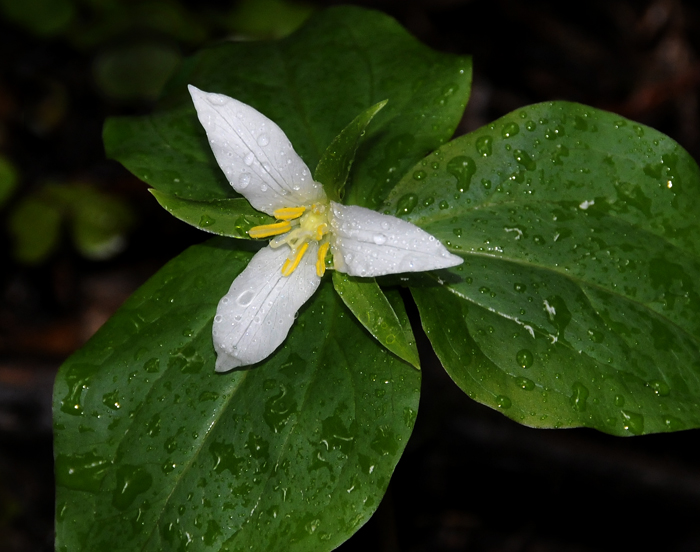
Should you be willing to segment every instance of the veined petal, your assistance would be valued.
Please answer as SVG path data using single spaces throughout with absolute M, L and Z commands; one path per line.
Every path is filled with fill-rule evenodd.
M 225 95 L 204 92 L 189 84 L 189 89 L 198 117 L 206 132 L 211 148 L 220 167 L 235 190 L 249 200 L 253 207 L 270 215 L 278 208 L 306 205 L 325 200 L 325 194 L 321 185 L 315 182 L 308 167 L 295 151 L 283 131 L 272 121 L 250 106 Z
M 464 262 L 461 257 L 451 254 L 436 238 L 415 225 L 392 216 L 381 214 L 369 209 L 357 206 L 345 206 L 331 201 L 331 218 L 330 223 L 333 229 L 331 240 L 335 269 L 353 276 L 373 277 L 388 274 L 433 270 L 455 266 Z
M 290 251 L 287 245 L 274 249 L 266 247 L 259 251 L 234 281 L 228 292 L 219 302 L 213 325 L 213 342 L 217 354 L 216 371 L 222 372 L 261 361 L 271 354 L 285 339 L 294 321 L 295 314 L 317 289 L 321 280 L 316 273 L 317 244 L 312 243 L 294 272 L 288 278 L 282 275 L 281 268 Z

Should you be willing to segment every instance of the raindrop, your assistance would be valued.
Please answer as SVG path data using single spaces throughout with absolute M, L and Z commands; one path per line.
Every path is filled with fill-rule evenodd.
M 267 134 L 263 133 L 258 136 L 257 141 L 258 145 L 262 146 L 263 147 L 269 144 L 269 138 Z
M 212 218 L 206 214 L 204 214 L 200 217 L 199 226 L 199 227 L 204 228 L 208 227 L 212 225 L 216 222 L 215 219 Z
M 516 378 L 516 385 L 524 390 L 529 391 L 533 390 L 535 387 L 535 383 L 531 380 L 527 378 Z
M 457 156 L 448 161 L 446 168 L 447 172 L 454 176 L 457 180 L 457 187 L 460 192 L 463 192 L 469 189 L 472 177 L 476 171 L 476 166 L 474 161 L 472 158 L 465 156 Z
M 475 146 L 477 151 L 481 156 L 486 157 L 490 156 L 492 152 L 492 138 L 489 136 L 480 136 L 476 141 Z
M 237 303 L 241 306 L 248 306 L 252 301 L 256 293 L 252 290 L 246 290 L 239 295 L 237 299 Z
M 572 386 L 572 395 L 570 398 L 570 402 L 573 408 L 578 412 L 582 412 L 586 410 L 586 401 L 589 395 L 589 389 L 579 382 L 575 382 Z
M 144 365 L 144 370 L 150 373 L 155 373 L 159 372 L 160 368 L 160 360 L 157 358 L 150 358 Z
M 623 428 L 631 433 L 635 435 L 639 435 L 643 433 L 644 429 L 644 420 L 643 416 L 637 413 L 629 411 L 622 410 L 621 413 L 623 417 Z
M 250 183 L 251 179 L 251 177 L 249 173 L 242 173 L 239 177 L 238 182 L 239 188 L 242 189 L 246 188 Z
M 425 171 L 421 170 L 418 170 L 413 173 L 413 179 L 416 180 L 423 180 L 427 175 Z
M 657 396 L 668 396 L 670 393 L 670 387 L 664 381 L 658 380 L 653 380 L 648 383 L 648 386 L 652 388 Z
M 403 214 L 407 215 L 411 213 L 416 206 L 418 202 L 418 197 L 414 194 L 406 194 L 399 199 L 397 203 L 396 214 L 398 216 Z
M 382 245 L 387 242 L 387 237 L 383 234 L 378 234 L 373 235 L 373 242 L 378 245 Z
M 536 169 L 536 163 L 528 153 L 524 151 L 516 148 L 513 152 L 513 156 L 517 163 L 524 167 L 527 171 L 532 171 Z
M 523 368 L 528 368 L 532 366 L 534 361 L 534 356 L 532 352 L 527 349 L 523 349 L 518 351 L 516 355 L 516 360 L 519 366 Z
M 248 166 L 250 166 L 253 162 L 255 158 L 254 154 L 251 152 L 250 152 L 245 156 L 244 161 L 244 163 Z
M 512 401 L 507 397 L 502 395 L 498 395 L 496 398 L 496 402 L 498 407 L 502 409 L 507 409 L 511 407 L 512 405 Z
M 520 130 L 518 124 L 514 123 L 509 123 L 504 126 L 502 130 L 502 134 L 503 138 L 509 138 L 518 134 Z

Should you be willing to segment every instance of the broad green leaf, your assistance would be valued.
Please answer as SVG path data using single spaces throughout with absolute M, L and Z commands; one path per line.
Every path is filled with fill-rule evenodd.
M 325 151 L 315 170 L 314 179 L 323 184 L 326 194 L 332 201 L 341 202 L 344 195 L 344 190 L 356 152 L 368 124 L 377 113 L 381 109 L 386 105 L 387 101 L 385 100 L 369 108 L 356 117 L 331 143 Z
M 525 424 L 540 427 L 586 426 L 621 435 L 666 431 L 700 426 L 700 288 L 700 229 L 696 212 L 700 199 L 700 170 L 687 152 L 663 134 L 613 114 L 570 103 L 556 102 L 531 106 L 446 145 L 414 167 L 394 191 L 387 209 L 405 216 L 443 241 L 453 252 L 463 256 L 466 263 L 436 276 L 432 285 L 417 284 L 413 290 L 427 332 L 439 356 L 454 380 L 472 397 Z
M 347 202 L 376 207 L 409 166 L 450 138 L 460 120 L 469 93 L 471 73 L 471 59 L 432 51 L 414 39 L 392 19 L 380 13 L 353 7 L 337 7 L 317 13 L 296 33 L 280 41 L 224 43 L 202 51 L 183 62 L 181 69 L 167 86 L 160 111 L 150 116 L 108 119 L 103 135 L 108 156 L 121 162 L 137 176 L 159 190 L 186 199 L 206 200 L 237 197 L 216 163 L 185 88 L 189 82 L 203 90 L 226 94 L 255 107 L 280 126 L 309 167 L 315 167 L 328 145 L 357 114 L 386 99 L 390 102 L 376 117 L 358 151 Z
M 205 201 L 198 201 L 186 199 L 151 188 L 149 191 L 153 194 L 161 206 L 177 218 L 202 230 L 216 234 L 236 238 L 250 239 L 247 232 L 252 227 L 271 223 L 274 219 L 263 213 L 252 208 L 249 202 L 242 198 L 216 199 Z
M 345 304 L 369 332 L 384 346 L 399 357 L 420 370 L 420 362 L 413 333 L 401 298 L 397 291 L 391 290 L 384 293 L 374 278 L 357 278 L 335 271 L 333 271 L 333 285 Z M 388 299 L 388 295 L 393 295 L 393 302 Z
M 283 346 L 264 362 L 249 369 L 215 374 L 211 326 L 217 302 L 252 255 L 232 248 L 243 243 L 218 239 L 188 249 L 144 285 L 59 372 L 54 393 L 57 500 L 57 550 L 167 551 L 185 549 L 288 551 L 332 550 L 359 528 L 376 508 L 410 434 L 418 405 L 420 374 L 383 349 L 361 327 L 326 281 L 303 309 Z

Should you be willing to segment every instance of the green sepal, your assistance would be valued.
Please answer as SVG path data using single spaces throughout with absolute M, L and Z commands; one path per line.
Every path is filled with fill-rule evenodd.
M 336 202 L 341 202 L 344 196 L 344 188 L 349 176 L 352 164 L 360 142 L 365 133 L 365 129 L 375 115 L 387 104 L 388 100 L 383 100 L 364 111 L 349 123 L 325 150 L 316 168 L 314 178 L 318 182 L 322 183 L 329 199 Z
M 373 278 L 356 278 L 334 270 L 333 275 L 333 285 L 345 304 L 371 335 L 390 351 L 416 368 L 420 370 L 420 362 L 415 340 L 402 299 L 397 290 L 389 290 L 385 293 Z

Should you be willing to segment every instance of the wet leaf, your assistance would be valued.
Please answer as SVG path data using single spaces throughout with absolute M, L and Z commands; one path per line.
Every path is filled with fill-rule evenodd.
M 160 110 L 151 116 L 110 119 L 105 125 L 104 138 L 108 155 L 124 164 L 131 172 L 160 191 L 198 201 L 237 197 L 216 163 L 185 87 L 190 83 L 203 90 L 226 94 L 255 107 L 281 127 L 308 167 L 315 167 L 329 144 L 357 114 L 386 99 L 390 102 L 374 119 L 356 155 L 355 169 L 345 202 L 377 207 L 404 172 L 428 152 L 448 140 L 460 119 L 469 94 L 471 74 L 471 59 L 434 52 L 414 39 L 392 19 L 377 12 L 341 6 L 315 14 L 302 28 L 284 40 L 265 42 L 228 42 L 203 50 L 183 62 L 181 69 L 167 86 Z
M 273 218 L 252 208 L 249 202 L 242 198 L 214 199 L 207 201 L 198 201 L 186 199 L 151 188 L 149 191 L 155 196 L 161 206 L 174 216 L 202 230 L 223 236 L 245 239 L 249 239 L 247 232 L 252 227 L 274 222 Z
M 401 211 L 405 217 L 435 235 L 453 251 L 466 259 L 464 264 L 413 290 L 427 334 L 452 378 L 472 397 L 522 423 L 537 427 L 589 426 L 619 436 L 699 427 L 700 365 L 700 237 L 696 213 L 700 198 L 700 173 L 697 165 L 679 145 L 659 132 L 612 114 L 572 103 L 556 102 L 527 107 L 446 145 L 414 167 L 394 191 L 388 209 Z M 406 197 L 414 198 L 411 211 L 399 208 Z M 417 171 L 425 171 L 423 179 L 414 179 Z
M 351 277 L 343 273 L 333 271 L 333 283 L 336 290 L 343 301 L 364 327 L 384 346 L 399 357 L 420 370 L 420 362 L 414 336 L 405 309 L 402 299 L 396 290 L 390 290 L 385 293 L 376 282 L 375 278 L 363 278 Z
M 233 248 L 242 242 L 217 239 L 187 250 L 146 283 L 92 339 L 61 368 L 55 388 L 55 444 L 57 484 L 57 550 L 177 550 L 189 543 L 199 549 L 234 550 L 332 550 L 358 529 L 376 509 L 412 429 L 418 404 L 420 374 L 378 345 L 346 309 L 328 281 L 302 310 L 284 345 L 265 361 L 247 370 L 215 374 L 211 327 L 217 302 L 252 255 Z

